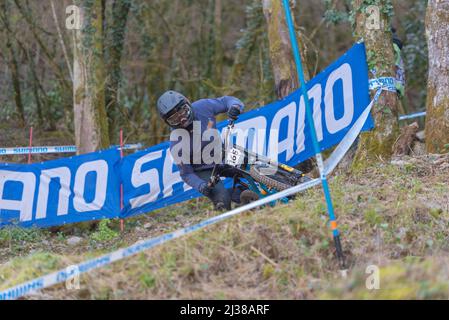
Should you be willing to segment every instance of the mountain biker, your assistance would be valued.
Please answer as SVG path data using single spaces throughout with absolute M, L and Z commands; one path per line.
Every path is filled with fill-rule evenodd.
M 201 150 L 194 150 L 194 134 L 200 134 L 201 138 L 205 130 L 210 129 L 216 129 L 216 115 L 226 113 L 230 119 L 236 120 L 240 114 L 244 109 L 244 104 L 237 98 L 230 96 L 224 96 L 219 98 L 209 99 L 201 99 L 192 103 L 183 95 L 175 91 L 170 90 L 161 95 L 157 102 L 157 106 L 159 114 L 166 124 L 171 127 L 172 131 L 176 129 L 185 129 L 188 133 L 190 148 L 190 153 L 187 158 L 191 161 L 188 163 L 181 161 L 175 162 L 180 170 L 181 179 L 193 188 L 209 198 L 213 203 L 216 210 L 231 209 L 231 200 L 240 204 L 240 194 L 242 190 L 241 186 L 231 189 L 226 189 L 220 180 L 213 187 L 207 184 L 213 172 L 214 163 L 205 164 L 201 158 L 201 163 L 194 163 L 193 158 L 195 153 L 202 154 L 203 149 L 210 141 L 201 141 Z M 235 173 L 234 169 L 223 165 L 218 165 L 218 175 L 222 177 L 233 177 Z M 171 140 L 170 147 L 170 152 L 180 142 L 179 138 L 178 141 Z M 200 125 L 200 132 L 194 132 L 194 121 L 198 121 Z

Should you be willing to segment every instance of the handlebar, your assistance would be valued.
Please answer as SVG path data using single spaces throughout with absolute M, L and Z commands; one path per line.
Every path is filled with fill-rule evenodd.
M 227 146 L 228 141 L 230 133 L 231 133 L 232 129 L 234 126 L 236 120 L 232 119 L 228 119 L 228 124 L 226 128 L 227 131 L 224 138 L 224 145 Z M 219 179 L 216 175 L 216 173 L 218 165 L 216 163 L 215 165 L 210 178 L 208 182 L 208 186 L 211 187 L 212 187 L 217 183 Z
M 226 128 L 226 134 L 224 138 L 224 142 L 225 146 L 227 146 L 228 140 L 231 132 L 234 127 L 235 121 L 237 120 L 233 119 L 228 119 L 228 124 Z

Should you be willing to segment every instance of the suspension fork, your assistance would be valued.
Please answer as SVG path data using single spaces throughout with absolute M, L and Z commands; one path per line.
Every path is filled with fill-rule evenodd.
M 211 188 L 215 186 L 218 181 L 216 180 L 220 179 L 216 176 L 216 173 L 218 165 L 216 164 L 215 164 L 212 171 L 208 184 L 208 188 L 209 187 Z

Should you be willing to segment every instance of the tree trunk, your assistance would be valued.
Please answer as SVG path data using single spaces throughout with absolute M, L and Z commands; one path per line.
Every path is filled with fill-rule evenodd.
M 32 80 L 32 87 L 34 98 L 35 98 L 37 115 L 38 119 L 38 124 L 39 128 L 42 128 L 43 124 L 44 124 L 43 117 L 41 101 L 39 93 L 39 88 L 40 86 L 39 79 L 36 72 L 36 66 L 34 62 L 34 60 L 29 50 L 27 50 L 26 53 L 27 58 L 29 65 L 29 69 L 31 74 Z
M 214 85 L 219 87 L 222 85 L 223 73 L 223 49 L 222 40 L 223 42 L 222 35 L 222 0 L 215 0 L 214 11 L 214 43 L 215 41 L 214 50 Z
M 16 57 L 16 53 L 12 44 L 9 40 L 7 46 L 10 52 L 10 63 L 11 79 L 13 84 L 14 92 L 14 98 L 16 106 L 16 111 L 19 119 L 19 123 L 20 127 L 25 127 L 24 105 L 23 107 L 21 88 L 19 76 L 19 66 Z
M 433 153 L 443 153 L 449 151 L 449 0 L 429 0 L 426 16 L 426 31 L 429 54 L 429 69 L 427 89 L 427 114 L 425 130 L 426 146 L 427 151 Z
M 262 0 L 263 9 L 268 28 L 269 49 L 275 83 L 276 94 L 278 99 L 282 99 L 299 87 L 299 84 L 296 72 L 296 67 L 292 51 L 291 43 L 285 17 L 285 12 L 281 0 Z M 301 52 L 306 81 L 309 79 L 308 69 L 304 57 L 303 52 Z
M 363 38 L 365 42 L 369 69 L 371 71 L 375 70 L 375 77 L 395 77 L 395 63 L 391 32 L 390 27 L 390 19 L 392 12 L 391 0 L 384 0 L 378 1 L 378 6 L 370 6 L 368 0 L 353 0 L 353 12 L 355 20 L 355 34 L 358 39 Z M 387 160 L 391 157 L 393 150 L 392 148 L 399 133 L 398 116 L 398 97 L 396 92 L 383 91 L 377 103 L 373 106 L 372 113 L 375 123 L 375 127 L 372 131 L 362 133 L 356 153 L 354 166 L 357 167 L 361 164 L 365 164 L 368 160 L 376 160 L 380 159 Z
M 107 56 L 107 73 L 108 71 L 106 90 L 106 108 L 109 121 L 109 135 L 111 140 L 115 142 L 118 131 L 119 120 L 121 112 L 119 102 L 119 91 L 121 80 L 121 61 L 126 31 L 127 19 L 131 4 L 131 1 L 115 0 L 112 9 L 112 17 L 111 24 L 107 33 L 107 46 L 106 50 Z
M 103 52 L 103 42 L 102 31 L 103 27 L 102 10 L 102 4 L 101 0 L 92 1 L 83 1 L 85 5 L 83 11 L 84 27 L 80 30 L 74 30 L 75 49 L 74 56 L 74 81 L 73 88 L 75 138 L 77 149 L 79 154 L 92 152 L 109 146 L 108 125 L 105 107 L 105 76 Z M 82 0 L 76 3 L 81 4 Z
M 296 65 L 293 54 L 290 36 L 285 16 L 285 11 L 281 0 L 262 0 L 264 14 L 267 22 L 268 28 L 269 56 L 270 55 L 274 78 L 276 95 L 278 99 L 282 99 L 291 93 L 299 87 L 299 81 L 296 70 Z M 300 41 L 298 41 L 299 45 L 301 58 L 303 66 L 305 81 L 310 80 L 310 75 L 308 71 L 307 63 L 304 52 L 304 47 Z M 313 167 L 313 160 L 309 159 L 296 166 L 296 168 L 306 173 L 310 172 Z M 293 23 L 295 23 L 294 17 L 292 14 Z
M 248 66 L 248 62 L 255 48 L 261 40 L 262 28 L 264 25 L 264 20 L 262 8 L 262 5 L 259 0 L 253 0 L 246 10 L 246 27 L 241 38 L 237 41 L 237 51 L 235 60 L 231 70 L 228 82 L 228 87 L 230 87 L 230 94 L 232 95 L 241 93 L 238 90 L 240 89 L 241 79 L 244 72 Z
M 11 81 L 13 86 L 14 94 L 14 98 L 16 106 L 16 110 L 18 117 L 20 127 L 25 127 L 25 121 L 24 108 L 22 100 L 22 95 L 20 81 L 20 75 L 19 64 L 16 57 L 16 51 L 13 43 L 14 35 L 10 25 L 10 17 L 9 4 L 3 1 L 0 5 L 0 19 L 2 23 L 2 27 L 6 30 L 6 46 L 9 52 L 9 59 L 7 59 L 8 66 L 10 70 L 11 76 Z
M 273 69 L 274 81 L 276 88 L 276 95 L 278 99 L 281 99 L 288 95 L 299 87 L 299 82 L 296 73 L 296 67 L 286 20 L 285 19 L 285 12 L 281 1 L 275 0 L 262 0 L 263 10 L 268 27 L 268 39 L 270 47 L 270 56 Z M 304 58 L 303 52 L 300 52 L 304 67 L 304 75 L 307 81 L 310 77 L 307 71 L 306 62 Z

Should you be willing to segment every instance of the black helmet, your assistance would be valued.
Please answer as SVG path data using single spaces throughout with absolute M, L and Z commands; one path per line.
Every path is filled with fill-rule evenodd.
M 186 128 L 192 124 L 193 120 L 193 111 L 192 106 L 189 100 L 183 95 L 175 91 L 168 91 L 158 98 L 157 107 L 159 113 L 161 117 L 170 127 L 175 128 Z

